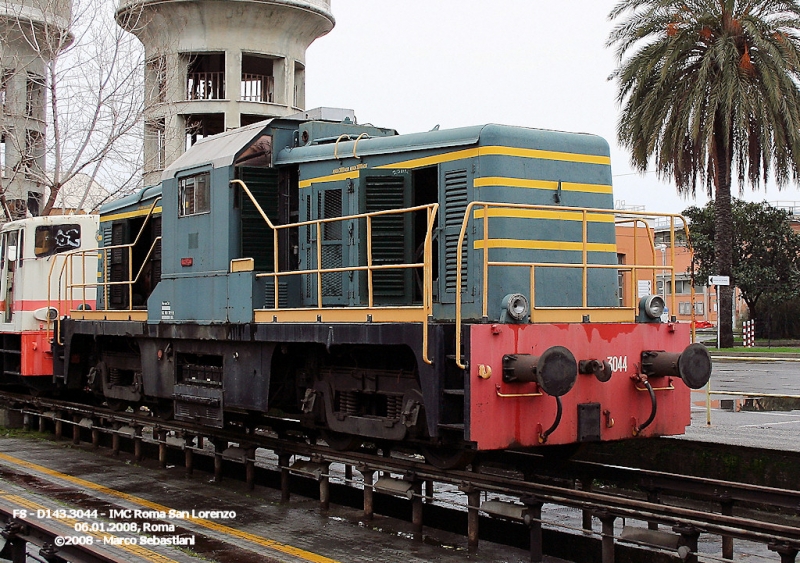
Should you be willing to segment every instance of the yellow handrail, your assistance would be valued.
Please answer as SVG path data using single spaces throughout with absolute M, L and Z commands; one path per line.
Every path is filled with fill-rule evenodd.
M 467 205 L 459 234 L 456 252 L 456 293 L 455 300 L 456 344 L 456 363 L 460 369 L 467 369 L 461 354 L 463 316 L 462 311 L 462 293 L 463 249 L 469 222 L 474 216 L 483 220 L 482 256 L 482 303 L 481 310 L 484 318 L 488 318 L 488 279 L 490 267 L 501 266 L 516 266 L 530 268 L 530 305 L 532 311 L 536 309 L 535 298 L 534 272 L 536 267 L 561 268 L 578 268 L 582 270 L 583 287 L 581 297 L 581 307 L 543 307 L 539 309 L 573 309 L 591 311 L 599 308 L 588 306 L 588 270 L 593 269 L 610 269 L 633 272 L 632 296 L 634 295 L 637 270 L 670 271 L 672 283 L 671 304 L 674 311 L 675 297 L 674 289 L 675 285 L 675 219 L 681 219 L 688 244 L 689 238 L 688 223 L 683 216 L 669 213 L 636 212 L 599 208 L 587 208 L 541 205 L 473 201 Z M 532 210 L 580 214 L 582 226 L 581 249 L 581 261 L 572 263 L 526 262 L 494 262 L 489 260 L 489 208 Z M 589 250 L 588 225 L 590 215 L 623 215 L 622 222 L 634 222 L 634 231 L 638 221 L 644 222 L 645 218 L 666 217 L 670 218 L 670 265 L 655 265 L 655 248 L 649 228 L 647 230 L 653 258 L 653 265 L 589 264 L 588 259 Z M 694 281 L 692 276 L 691 301 L 694 309 Z M 621 307 L 620 310 L 635 309 L 637 300 L 633 299 L 633 307 Z M 636 241 L 638 237 L 634 238 L 634 258 L 636 258 Z M 480 208 L 483 212 L 474 212 L 475 208 Z
M 84 303 L 86 299 L 86 288 L 103 288 L 104 303 L 108 306 L 109 298 L 108 290 L 110 286 L 119 285 L 127 285 L 129 296 L 128 311 L 133 310 L 133 285 L 138 282 L 141 275 L 156 246 L 161 240 L 160 236 L 154 239 L 135 276 L 133 274 L 133 249 L 139 242 L 149 221 L 162 198 L 160 196 L 154 199 L 136 236 L 132 243 L 108 246 L 90 249 L 81 249 L 62 254 L 63 260 L 57 276 L 57 301 L 59 305 L 59 311 L 63 310 L 64 300 L 73 301 L 68 297 L 73 295 L 75 290 L 81 288 Z M 86 256 L 92 254 L 102 255 L 104 265 L 108 264 L 109 250 L 128 249 L 128 281 L 112 282 L 105 281 L 107 268 L 103 268 L 103 282 L 89 282 L 85 281 L 86 263 Z M 82 283 L 74 283 L 74 267 L 72 258 L 81 257 Z M 48 309 L 52 301 L 52 283 L 53 276 L 56 271 L 54 259 L 51 265 L 48 275 Z M 62 288 L 65 294 L 62 299 Z
M 363 271 L 367 272 L 367 302 L 369 309 L 374 307 L 373 275 L 375 271 L 388 270 L 423 269 L 423 299 L 422 306 L 417 308 L 424 313 L 426 321 L 422 323 L 423 331 L 423 360 L 429 364 L 433 363 L 428 354 L 429 321 L 432 314 L 433 263 L 432 240 L 439 204 L 435 203 L 399 209 L 384 210 L 345 216 L 304 221 L 278 225 L 273 224 L 256 200 L 252 193 L 243 181 L 236 179 L 230 183 L 240 186 L 253 204 L 269 228 L 273 231 L 274 250 L 273 272 L 256 273 L 256 277 L 272 278 L 273 282 L 274 300 L 274 310 L 279 310 L 279 278 L 304 274 L 316 276 L 317 282 L 317 308 L 323 309 L 322 278 L 323 274 Z M 375 217 L 413 213 L 423 211 L 427 213 L 427 225 L 423 249 L 422 263 L 374 264 L 372 254 L 372 221 Z M 366 239 L 367 250 L 366 265 L 325 268 L 321 266 L 322 246 L 322 230 L 324 225 L 330 223 L 358 220 L 366 219 Z M 302 270 L 294 270 L 280 271 L 277 251 L 279 231 L 307 227 L 316 231 L 316 267 Z

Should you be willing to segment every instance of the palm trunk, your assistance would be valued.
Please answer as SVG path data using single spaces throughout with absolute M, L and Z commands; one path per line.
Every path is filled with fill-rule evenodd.
M 733 225 L 731 195 L 731 179 L 732 157 L 730 132 L 732 128 L 724 126 L 725 118 L 718 113 L 715 117 L 714 130 L 714 137 L 712 141 L 712 155 L 714 171 L 715 199 L 714 205 L 715 213 L 715 229 L 714 244 L 716 275 L 732 277 L 733 249 Z M 718 321 L 720 329 L 720 345 L 724 348 L 733 348 L 733 285 L 718 286 L 719 300 Z

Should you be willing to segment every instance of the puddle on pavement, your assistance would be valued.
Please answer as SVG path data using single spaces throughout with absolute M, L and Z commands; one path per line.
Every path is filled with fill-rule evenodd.
M 764 397 L 751 397 L 753 398 L 729 399 L 722 399 L 719 401 L 721 409 L 730 411 L 769 412 L 784 412 L 800 410 L 800 399 L 792 398 Z

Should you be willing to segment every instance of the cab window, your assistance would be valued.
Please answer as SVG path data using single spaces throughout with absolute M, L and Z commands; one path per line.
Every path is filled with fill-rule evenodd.
M 42 257 L 78 249 L 81 244 L 81 234 L 80 225 L 76 224 L 60 224 L 62 225 L 41 226 L 37 227 L 35 233 L 35 247 L 34 252 L 36 257 Z
M 210 173 L 207 172 L 180 179 L 179 182 L 179 216 L 183 217 L 193 215 L 210 212 Z

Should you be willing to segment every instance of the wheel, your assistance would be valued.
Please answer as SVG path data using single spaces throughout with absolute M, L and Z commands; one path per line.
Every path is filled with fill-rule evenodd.
M 337 451 L 349 451 L 354 450 L 360 447 L 362 442 L 362 438 L 347 434 L 324 429 L 321 434 L 321 438 L 327 443 L 330 448 Z
M 439 469 L 463 469 L 473 461 L 476 451 L 454 447 L 432 446 L 425 446 L 421 448 L 426 461 L 430 464 Z

